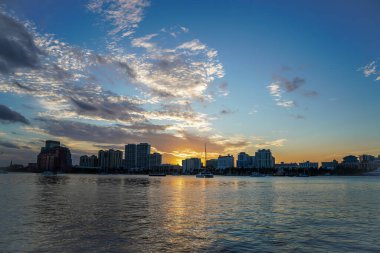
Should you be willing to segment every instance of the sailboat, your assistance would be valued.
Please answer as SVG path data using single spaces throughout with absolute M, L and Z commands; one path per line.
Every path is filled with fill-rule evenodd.
M 197 174 L 196 173 L 196 178 L 212 178 L 215 176 L 212 173 L 206 170 L 205 170 L 201 172 Z M 205 169 L 206 167 L 207 155 L 206 142 L 205 145 Z

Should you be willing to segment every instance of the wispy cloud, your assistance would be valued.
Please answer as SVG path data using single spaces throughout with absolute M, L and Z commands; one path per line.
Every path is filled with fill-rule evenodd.
M 276 147 L 280 147 L 284 146 L 284 144 L 286 141 L 286 139 L 278 139 L 276 140 L 270 141 L 266 141 L 259 143 L 255 145 L 257 148 L 261 148 Z
M 268 90 L 269 88 L 270 93 L 274 98 L 275 102 L 276 100 L 276 105 L 286 108 L 294 107 L 295 106 L 295 102 L 292 100 L 284 100 L 282 96 L 283 91 L 282 90 L 280 86 L 280 82 L 278 81 L 276 81 L 267 86 Z
M 87 6 L 88 9 L 103 16 L 107 20 L 115 27 L 108 33 L 113 36 L 118 35 L 122 37 L 127 37 L 133 34 L 141 21 L 143 20 L 144 9 L 150 5 L 150 2 L 146 0 L 92 0 Z
M 380 81 L 380 70 L 378 68 L 378 60 L 375 60 L 371 62 L 363 67 L 359 68 L 357 71 L 361 71 L 364 75 L 366 77 L 375 76 L 375 80 L 378 81 Z

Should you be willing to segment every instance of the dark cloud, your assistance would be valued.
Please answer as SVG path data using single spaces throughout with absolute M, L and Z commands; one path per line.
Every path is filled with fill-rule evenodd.
M 289 80 L 284 81 L 284 87 L 287 92 L 292 92 L 299 88 L 300 87 L 305 84 L 305 79 L 298 77 L 296 77 L 292 79 L 294 80 L 289 81 Z
M 19 88 L 25 90 L 29 91 L 33 91 L 35 90 L 27 86 L 23 85 L 19 82 L 17 81 L 12 82 Z
M 292 71 L 292 68 L 289 66 L 285 65 L 281 67 L 281 71 Z
M 34 42 L 33 37 L 27 30 L 24 25 L 9 17 L 1 13 L 0 14 L 0 72 L 5 73 L 9 73 L 13 71 L 18 68 L 37 68 L 39 64 L 39 56 L 41 52 L 37 47 Z
M 0 146 L 5 148 L 14 149 L 19 149 L 21 148 L 17 145 L 13 143 L 4 141 L 0 141 Z
M 137 75 L 134 69 L 126 63 L 122 62 L 116 62 L 116 64 L 124 70 L 125 70 L 126 73 L 130 78 L 135 79 Z
M 305 119 L 305 116 L 298 114 L 297 115 L 293 115 L 293 116 L 295 119 L 299 119 L 300 120 Z
M 307 91 L 303 92 L 303 95 L 307 97 L 315 97 L 319 95 L 320 94 L 316 91 Z
M 77 100 L 73 98 L 70 98 L 73 104 L 79 108 L 86 111 L 97 111 L 97 108 L 94 106 L 88 103 Z
M 235 111 L 228 109 L 222 109 L 219 113 L 223 115 L 226 115 L 233 114 Z
M 25 124 L 30 124 L 29 120 L 27 119 L 19 113 L 15 111 L 12 110 L 6 106 L 0 104 L 0 121 L 10 123 L 17 123 L 17 122 Z

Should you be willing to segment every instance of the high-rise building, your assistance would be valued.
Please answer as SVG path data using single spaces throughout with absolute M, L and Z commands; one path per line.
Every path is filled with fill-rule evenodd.
M 183 173 L 190 173 L 194 171 L 195 170 L 200 170 L 202 165 L 201 163 L 201 159 L 199 158 L 187 158 L 189 159 L 182 160 L 182 165 Z
M 82 167 L 90 167 L 95 168 L 93 167 L 98 167 L 98 160 L 97 156 L 94 155 L 90 156 L 85 155 L 80 157 L 80 164 L 78 164 Z
M 255 165 L 254 167 L 259 169 L 262 168 L 274 168 L 275 160 L 271 153 L 271 150 L 269 149 L 260 149 L 256 152 L 255 153 Z
M 137 168 L 137 145 L 135 144 L 129 144 L 125 145 L 125 168 L 128 169 L 133 169 Z
M 240 168 L 252 168 L 253 166 L 253 161 L 254 157 L 251 156 L 244 152 L 240 152 L 238 155 L 237 163 L 237 167 Z
M 330 170 L 334 170 L 336 169 L 338 165 L 338 161 L 334 160 L 330 162 L 322 162 L 322 166 L 321 164 L 322 169 Z
M 162 163 L 162 155 L 159 153 L 154 153 L 149 155 L 149 160 L 150 164 L 149 167 L 151 168 L 156 166 L 160 166 Z
M 37 158 L 37 166 L 39 171 L 44 171 L 65 172 L 70 172 L 72 165 L 71 154 L 70 150 L 66 147 L 59 146 L 61 142 L 49 140 L 45 142 L 45 147 L 42 147 L 40 152 Z
M 218 170 L 222 170 L 235 167 L 234 166 L 234 158 L 233 156 L 228 154 L 227 156 L 219 156 L 218 159 L 218 163 L 217 168 Z
M 123 151 L 117 150 L 110 149 L 110 150 L 103 151 L 105 150 L 100 150 L 98 154 L 99 160 L 99 166 L 102 170 L 107 172 L 110 169 L 119 169 L 123 167 L 122 164 Z
M 209 169 L 216 169 L 218 164 L 218 160 L 216 159 L 210 159 L 206 161 L 206 168 Z
M 136 158 L 137 156 L 136 164 L 138 169 L 149 169 L 149 158 L 151 146 L 147 143 L 139 143 L 141 144 L 137 144 L 137 151 Z

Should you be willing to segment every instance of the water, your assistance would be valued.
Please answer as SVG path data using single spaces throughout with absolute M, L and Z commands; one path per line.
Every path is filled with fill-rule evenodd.
M 263 178 L 237 177 L 216 177 L 212 179 L 197 179 L 191 176 L 169 176 L 162 178 L 143 176 L 111 175 L 60 175 L 55 178 L 47 178 L 34 174 L 9 173 L 0 175 L 0 252 L 217 252 L 242 252 L 246 251 L 271 252 L 380 252 L 380 177 L 334 177 L 288 178 L 271 177 Z

